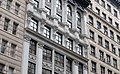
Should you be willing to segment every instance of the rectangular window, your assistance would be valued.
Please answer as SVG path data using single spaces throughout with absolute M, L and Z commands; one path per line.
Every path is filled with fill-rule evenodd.
M 36 55 L 36 48 L 37 42 L 35 40 L 31 39 L 30 41 L 29 54 L 34 55 Z
M 79 55 L 83 55 L 83 46 L 79 44 L 78 45 L 77 49 L 76 47 L 76 51 Z
M 108 22 L 111 24 L 112 24 L 112 20 L 109 16 L 108 18 Z
M 56 52 L 55 55 L 55 65 L 58 66 L 64 67 L 64 56 Z
M 116 49 L 113 44 L 111 44 L 112 52 L 112 53 L 116 54 Z
M 79 71 L 79 74 L 83 74 L 83 64 L 81 63 L 80 62 L 78 67 Z
M 113 67 L 117 68 L 117 60 L 113 58 Z
M 104 34 L 107 35 L 108 35 L 108 30 L 106 26 L 103 26 L 104 30 Z
M 109 50 L 109 43 L 106 39 L 105 42 L 105 48 Z
M 102 37 L 98 35 L 98 44 L 102 46 Z
M 19 15 L 18 14 L 20 9 L 20 4 L 16 3 L 15 4 L 15 14 Z
M 114 32 L 110 30 L 110 38 L 113 39 L 114 39 Z
M 89 24 L 93 25 L 93 17 L 89 15 L 88 17 L 90 17 L 88 19 L 90 20 L 88 20 Z
M 101 61 L 105 61 L 104 54 L 104 52 L 100 50 L 99 51 L 100 59 Z
M 47 69 L 42 69 L 42 74 L 52 74 L 52 71 Z
M 67 73 L 65 74 L 68 74 L 72 72 L 72 61 L 70 59 L 66 58 L 66 71 Z
M 58 22 L 62 22 L 62 16 L 58 14 L 57 13 Z
M 12 43 L 11 44 L 11 49 L 10 54 L 13 58 L 15 56 L 16 48 L 18 46 Z
M 45 46 L 44 45 L 43 54 L 43 61 L 50 62 L 52 62 L 52 51 L 49 47 Z
M 118 17 L 117 14 L 117 12 L 114 8 L 114 16 L 117 17 Z
M 92 9 L 92 3 L 90 3 L 89 6 L 90 9 Z
M 12 0 L 7 0 L 6 9 L 10 10 L 11 6 Z
M 62 34 L 61 34 L 57 32 L 56 32 L 55 36 L 55 40 L 58 44 L 62 44 Z
M 105 20 L 106 18 L 106 14 L 102 12 L 102 16 Z
M 110 55 L 106 54 L 107 62 L 109 64 L 111 64 L 111 59 Z
M 43 34 L 45 37 L 50 38 L 51 30 L 51 28 L 45 25 L 44 27 Z
M 105 67 L 101 66 L 100 65 L 101 70 L 101 74 L 105 74 Z
M 0 52 L 3 53 L 5 53 L 6 48 L 7 50 L 7 45 L 8 41 L 7 41 L 3 39 L 2 38 L 2 43 Z
M 101 4 L 105 9 L 105 1 L 103 0 L 101 0 Z
M 118 34 L 117 37 L 117 42 L 120 43 L 120 36 Z
M 90 30 L 90 39 L 93 40 L 94 40 L 94 32 Z
M 100 8 L 99 10 L 96 6 L 96 12 L 99 16 L 100 14 Z
M 72 40 L 68 38 L 66 42 L 66 47 L 71 50 L 73 49 L 73 40 Z
M 67 22 L 68 28 L 72 28 L 72 22 L 68 21 Z
M 110 70 L 108 70 L 108 74 L 112 74 L 112 71 Z
M 115 23 L 115 27 L 118 29 L 119 29 L 119 25 L 116 21 Z
M 91 51 L 91 55 L 95 56 L 96 55 L 95 52 L 95 46 L 91 45 L 90 44 Z
M 35 74 L 35 70 L 36 64 L 32 63 L 33 62 L 28 62 L 28 74 Z
M 13 67 L 9 67 L 8 74 L 14 74 L 13 71 L 14 73 L 14 68 Z
M 96 62 L 91 61 L 92 68 L 92 72 L 96 73 Z
M 0 73 L 3 73 L 3 70 L 5 65 L 0 63 Z
M 97 23 L 97 29 L 101 29 L 101 24 L 98 20 Z
M 107 4 L 107 9 L 110 13 L 111 11 L 111 6 Z
M 8 27 L 10 20 L 11 19 L 5 18 L 4 23 L 4 27 L 2 28 L 6 31 L 8 31 Z
M 37 31 L 38 29 L 38 21 L 36 19 L 32 18 L 31 18 L 29 26 L 30 26 L 30 29 L 34 30 L 32 31 Z
M 17 31 L 18 23 L 14 22 L 13 25 L 13 27 L 12 34 L 16 35 Z

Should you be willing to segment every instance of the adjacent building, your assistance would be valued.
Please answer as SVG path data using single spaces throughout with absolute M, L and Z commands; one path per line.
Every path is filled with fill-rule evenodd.
M 0 74 L 21 74 L 21 70 L 22 56 L 23 42 L 24 26 L 25 10 L 26 5 L 25 0 L 0 0 Z
M 91 5 L 90 3 L 89 7 L 86 12 L 87 14 L 87 29 L 88 37 L 89 51 L 89 55 L 88 60 L 89 58 L 88 66 L 89 64 L 89 74 L 120 74 L 120 4 L 119 0 L 91 0 Z
M 83 18 L 86 18 L 86 14 L 85 9 L 89 4 L 91 2 L 88 0 L 30 0 L 28 1 L 27 2 L 26 17 L 25 24 L 25 28 L 23 52 L 22 72 L 22 74 L 88 74 L 88 46 L 86 43 L 87 38 L 86 35 L 86 23 L 85 25 L 86 20 Z

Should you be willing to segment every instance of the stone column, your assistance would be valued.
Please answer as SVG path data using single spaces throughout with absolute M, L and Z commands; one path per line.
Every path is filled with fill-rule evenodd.
M 64 74 L 66 74 L 66 55 L 64 55 Z
M 72 63 L 72 74 L 78 74 L 78 65 L 79 63 L 78 62 L 74 60 Z
M 62 16 L 65 16 L 63 17 L 62 17 L 62 21 L 65 22 L 67 22 L 67 0 L 63 0 L 62 3 L 63 1 L 62 6 Z
M 83 74 L 88 74 L 88 66 L 87 65 L 83 65 Z
M 28 64 L 29 54 L 29 50 L 30 42 L 31 38 L 29 36 L 25 35 L 24 37 L 23 48 L 23 54 L 22 58 L 23 56 L 22 61 L 22 66 L 21 69 L 22 67 L 21 71 L 22 69 L 22 74 L 27 74 L 28 68 Z
M 54 63 L 55 65 L 54 60 L 55 51 L 53 49 L 52 54 L 52 74 L 54 74 Z
M 41 43 L 38 43 L 37 46 L 37 50 L 36 63 L 36 74 L 42 74 L 42 62 L 43 50 L 43 46 L 45 46 Z
M 40 1 L 39 6 L 41 8 L 45 8 L 45 0 L 40 0 L 39 3 Z

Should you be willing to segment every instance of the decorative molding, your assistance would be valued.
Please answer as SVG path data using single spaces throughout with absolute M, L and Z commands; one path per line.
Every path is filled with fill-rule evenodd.
M 53 26 L 53 31 L 58 31 L 58 27 L 57 26 Z
M 45 43 L 39 42 L 38 43 L 38 48 L 43 48 L 44 44 Z
M 87 65 L 83 65 L 83 69 L 86 70 L 88 70 L 88 66 Z
M 33 12 L 29 11 L 27 11 L 27 15 L 28 17 L 32 17 L 33 16 Z
M 74 64 L 78 66 L 79 66 L 79 61 L 75 60 L 74 59 Z
M 26 35 L 24 35 L 24 40 L 28 42 L 30 42 L 31 39 L 30 36 Z
M 40 18 L 41 25 L 45 25 L 46 24 L 46 20 L 42 18 L 41 20 Z

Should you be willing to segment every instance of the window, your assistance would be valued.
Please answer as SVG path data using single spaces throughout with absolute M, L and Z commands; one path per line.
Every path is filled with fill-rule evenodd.
M 58 14 L 57 13 L 58 22 L 62 22 L 62 16 Z
M 51 70 L 46 69 L 42 69 L 42 74 L 52 74 Z
M 79 12 L 78 11 L 76 17 L 77 21 L 77 25 L 81 25 L 81 16 Z
M 67 20 L 67 24 L 69 28 L 72 28 L 72 22 L 68 21 Z
M 10 10 L 11 5 L 12 1 L 13 0 L 7 0 L 6 9 Z
M 101 66 L 100 65 L 101 70 L 101 74 L 105 74 L 105 67 Z
M 113 44 L 111 44 L 112 49 L 112 53 L 116 54 L 116 50 Z
M 108 30 L 106 26 L 103 26 L 104 30 L 104 34 L 107 35 L 108 35 Z
M 47 12 L 47 15 L 51 15 L 51 9 L 47 8 L 46 6 L 45 8 Z
M 119 54 L 118 54 L 120 58 L 120 47 L 119 49 L 118 47 L 118 52 Z
M 12 34 L 16 35 L 17 31 L 18 23 L 14 22 L 13 25 L 13 27 Z
M 39 7 L 39 2 L 36 0 L 32 0 L 34 4 L 34 5 L 36 8 Z
M 0 7 L 2 3 L 2 2 L 1 0 L 0 3 Z
M 9 67 L 8 74 L 15 74 L 13 73 L 14 69 L 13 67 Z
M 105 42 L 105 48 L 109 50 L 109 43 L 106 39 Z
M 117 68 L 117 60 L 113 58 L 113 67 Z
M 77 26 L 78 33 L 81 34 L 82 34 L 82 30 L 80 26 Z
M 73 49 L 73 40 L 72 40 L 68 38 L 67 40 L 66 47 L 71 50 Z
M 7 50 L 7 45 L 8 41 L 7 41 L 3 39 L 2 38 L 2 43 L 0 51 L 1 53 L 5 53 L 6 48 Z
M 62 4 L 61 0 L 56 0 L 56 9 L 58 10 L 62 10 Z
M 117 17 L 118 17 L 117 14 L 117 12 L 114 8 L 114 16 Z
M 115 27 L 118 29 L 119 29 L 119 25 L 116 21 L 115 23 Z
M 120 36 L 118 34 L 117 37 L 117 42 L 120 43 Z
M 20 4 L 16 3 L 15 4 L 15 14 L 19 15 L 18 14 L 20 9 Z
M 12 43 L 11 44 L 11 49 L 10 54 L 13 58 L 15 56 L 16 48 L 18 46 Z
M 92 3 L 90 3 L 89 6 L 90 9 L 92 9 Z
M 111 59 L 110 55 L 106 54 L 107 62 L 109 64 L 111 64 Z
M 55 53 L 55 65 L 58 66 L 64 67 L 64 56 L 56 52 Z
M 3 29 L 6 31 L 8 31 L 8 27 L 10 20 L 11 19 L 5 18 L 4 25 Z
M 91 55 L 95 56 L 95 46 L 91 45 L 90 44 L 91 51 Z
M 70 17 L 72 16 L 72 10 L 70 6 L 68 4 L 67 9 L 67 16 Z
M 43 60 L 47 62 L 48 60 L 48 62 L 52 62 L 52 51 L 49 47 L 45 46 L 44 45 L 43 54 Z
M 102 12 L 102 16 L 105 20 L 106 18 L 106 14 Z
M 79 73 L 77 74 L 83 74 L 83 64 L 81 63 L 80 62 L 78 67 Z
M 98 44 L 102 46 L 102 37 L 98 35 Z
M 104 52 L 100 50 L 99 49 L 100 59 L 101 61 L 105 61 L 104 56 Z
M 76 47 L 76 51 L 79 55 L 83 55 L 83 46 L 79 44 L 78 45 L 77 49 Z
M 0 73 L 3 73 L 3 70 L 5 65 L 0 63 Z
M 96 12 L 99 16 L 100 14 L 100 8 L 99 10 L 96 6 Z
M 36 46 L 37 42 L 34 40 L 30 40 L 30 45 L 29 50 L 29 54 L 36 55 Z
M 36 64 L 32 63 L 33 62 L 28 62 L 28 74 L 35 74 L 35 70 Z
M 113 39 L 114 39 L 114 33 L 111 29 L 110 31 L 110 38 Z
M 37 31 L 38 29 L 38 21 L 33 18 L 31 18 L 30 23 L 30 29 L 34 30 L 32 31 Z
M 50 38 L 50 35 L 51 31 L 50 27 L 49 27 L 45 25 L 44 27 L 43 34 L 45 37 Z
M 90 39 L 94 40 L 94 32 L 90 30 Z
M 108 22 L 111 24 L 112 24 L 112 20 L 109 16 L 108 18 Z
M 67 74 L 72 71 L 72 61 L 70 59 L 66 58 L 66 71 L 67 73 L 65 74 Z
M 107 9 L 110 13 L 111 11 L 111 6 L 107 4 Z
M 97 23 L 97 29 L 101 29 L 101 24 L 98 20 Z
M 108 70 L 108 74 L 112 74 L 112 71 L 110 70 Z
M 55 40 L 58 44 L 62 44 L 62 34 L 61 34 L 57 32 L 56 32 L 55 36 Z
M 92 26 L 93 24 L 93 17 L 89 15 L 89 22 Z
M 105 9 L 105 1 L 103 0 L 101 0 L 101 4 Z
M 96 62 L 91 61 L 92 68 L 92 72 L 96 73 Z

